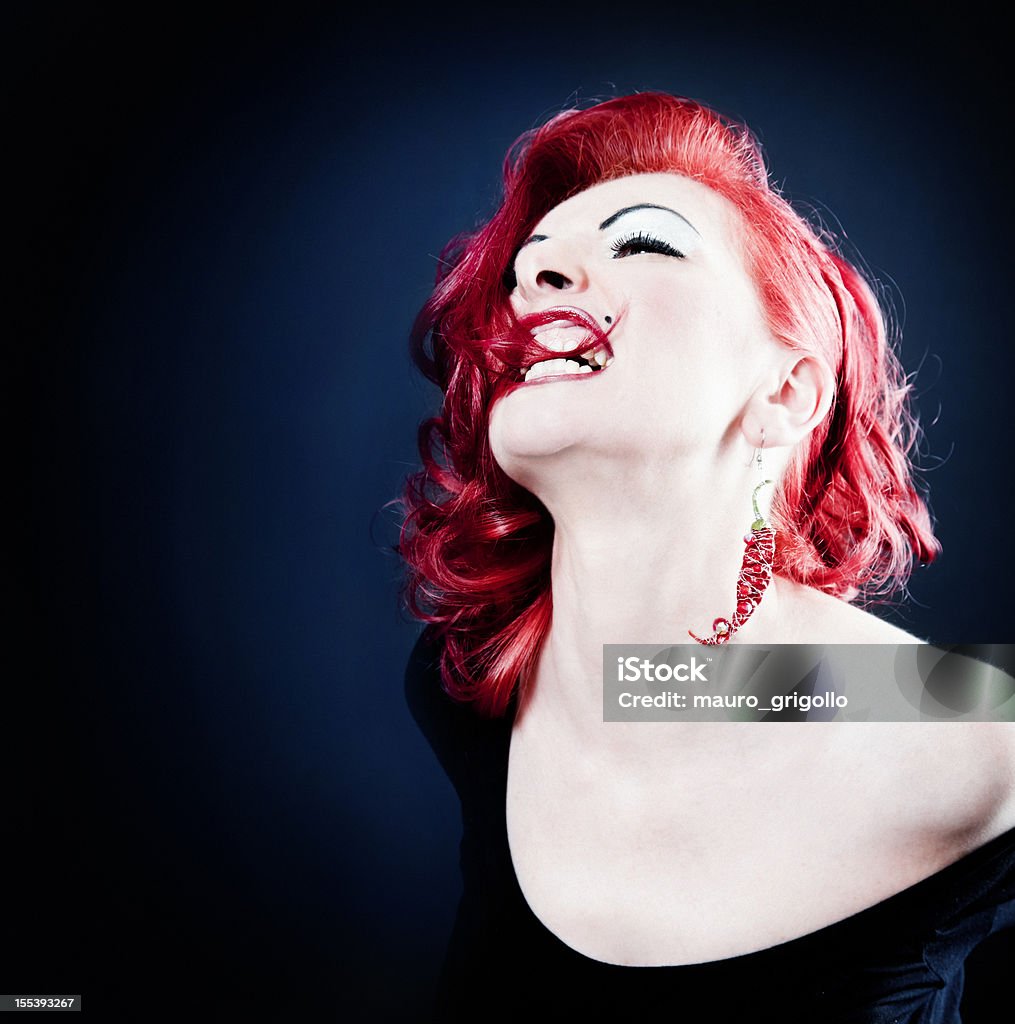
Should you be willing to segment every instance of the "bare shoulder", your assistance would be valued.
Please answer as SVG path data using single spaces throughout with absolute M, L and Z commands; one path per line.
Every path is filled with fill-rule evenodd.
M 818 590 L 779 578 L 780 595 L 791 610 L 794 624 L 794 641 L 825 643 L 918 644 L 928 642 L 886 621 L 875 614 Z
M 843 771 L 856 770 L 877 822 L 888 823 L 891 833 L 900 837 L 904 847 L 919 851 L 943 865 L 1015 827 L 1015 725 L 1009 723 L 967 722 L 879 722 L 842 724 Z
M 997 774 L 997 786 L 1000 798 L 994 829 L 995 834 L 1015 828 L 1015 723 L 981 723 L 983 745 L 990 760 L 990 766 Z
M 971 849 L 1015 827 L 1015 722 L 932 722 L 870 723 L 862 733 L 852 734 L 894 782 L 887 789 L 897 797 L 896 820 L 939 836 L 958 850 Z M 793 642 L 880 644 L 923 644 L 929 642 L 856 606 L 809 587 L 787 583 L 785 607 L 791 608 L 795 622 Z
M 924 800 L 927 820 L 945 827 L 963 841 L 975 846 L 1015 826 L 1015 724 L 994 722 L 963 722 L 959 723 L 907 723 L 908 740 L 902 748 L 909 751 L 911 791 Z

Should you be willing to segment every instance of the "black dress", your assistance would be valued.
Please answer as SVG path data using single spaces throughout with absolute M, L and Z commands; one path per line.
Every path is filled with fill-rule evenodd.
M 488 721 L 446 695 L 441 687 L 436 648 L 427 628 L 416 643 L 406 672 L 406 695 L 411 712 L 461 798 L 464 828 L 461 849 L 463 893 L 439 986 L 434 1021 L 514 1019 L 537 1012 L 540 1019 L 596 1021 L 611 1019 L 719 1022 L 775 1021 L 814 1024 L 957 1023 L 967 955 L 986 937 L 1015 925 L 1015 829 L 1006 832 L 930 877 L 853 916 L 789 942 L 734 958 L 686 966 L 630 967 L 602 963 L 572 949 L 547 929 L 531 911 L 519 887 L 508 848 L 506 814 L 508 754 L 515 704 L 502 719 Z M 998 1020 L 1007 1019 L 1015 1000 L 998 1009 Z

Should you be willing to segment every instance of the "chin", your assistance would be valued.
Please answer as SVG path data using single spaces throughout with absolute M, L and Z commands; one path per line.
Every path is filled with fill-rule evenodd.
M 526 439 L 516 438 L 509 443 L 502 439 L 496 439 L 491 431 L 491 452 L 496 463 L 509 478 L 529 490 L 533 490 L 539 480 L 545 478 L 550 469 L 552 459 L 570 447 L 565 444 L 549 444 L 545 437 L 541 439 L 533 437 L 526 444 Z
M 544 458 L 558 454 L 573 446 L 577 439 L 573 421 L 569 422 L 559 409 L 550 408 L 548 403 L 532 403 L 515 401 L 522 396 L 517 393 L 497 402 L 491 413 L 489 423 L 490 446 L 495 459 L 504 471 L 515 478 L 510 468 L 534 458 Z

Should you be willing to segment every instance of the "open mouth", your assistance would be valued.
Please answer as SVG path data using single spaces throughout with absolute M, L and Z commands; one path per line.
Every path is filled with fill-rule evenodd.
M 600 372 L 612 363 L 613 357 L 606 346 L 594 341 L 589 347 L 572 355 L 543 359 L 533 364 L 524 371 L 523 380 L 527 382 L 552 377 L 592 375 Z M 545 347 L 565 352 L 578 348 L 582 341 L 589 338 L 589 332 L 580 326 L 559 321 L 535 328 L 533 333 Z

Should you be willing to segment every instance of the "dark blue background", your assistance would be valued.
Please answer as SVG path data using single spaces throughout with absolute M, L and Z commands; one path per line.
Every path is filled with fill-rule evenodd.
M 407 361 L 407 329 L 428 292 L 443 242 L 493 212 L 502 157 L 513 138 L 570 102 L 650 88 L 692 95 L 754 126 L 787 193 L 837 225 L 893 293 L 904 327 L 903 361 L 918 377 L 929 482 L 945 555 L 913 578 L 913 603 L 885 615 L 934 641 L 1010 642 L 1010 329 L 999 50 L 1000 31 L 968 17 L 960 26 L 852 13 L 832 22 L 764 8 L 764 20 L 714 7 L 696 16 L 628 5 L 600 14 L 552 5 L 413 14 L 407 22 L 384 6 L 350 20 L 323 6 L 227 15 L 84 13 L 51 5 L 8 24 L 8 155 L 16 176 L 7 196 L 18 226 L 7 383 L 13 549 L 20 559 L 4 708 L 7 891 L 0 992 L 81 992 L 89 1009 L 142 997 L 184 1011 L 199 997 L 254 1007 L 287 1001 L 411 1021 L 428 998 L 453 916 L 457 887 L 457 803 L 402 703 L 402 669 L 418 628 L 398 611 L 393 513 L 380 511 L 416 463 L 415 428 L 436 400 Z

